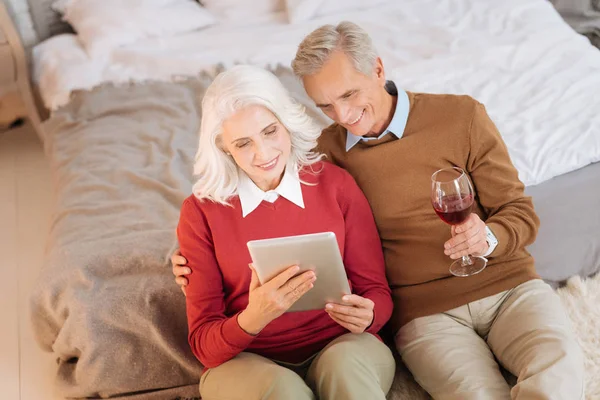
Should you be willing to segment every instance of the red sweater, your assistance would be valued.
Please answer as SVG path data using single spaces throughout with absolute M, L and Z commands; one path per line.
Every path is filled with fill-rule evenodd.
M 389 320 L 393 307 L 389 287 L 386 278 L 381 244 L 369 204 L 352 177 L 344 170 L 328 163 L 319 163 L 313 167 L 319 174 L 300 173 L 301 180 L 317 185 L 301 185 L 305 208 L 301 208 L 281 196 L 273 203 L 264 201 L 253 211 L 243 219 L 239 198 L 235 196 L 230 201 L 232 208 L 209 201 L 200 201 L 192 195 L 183 202 L 177 233 L 181 251 L 186 258 L 191 271 L 186 299 L 190 346 L 195 355 L 206 368 L 217 367 L 245 350 L 276 360 L 295 363 L 301 362 L 322 349 L 332 340 L 348 331 L 332 320 L 324 310 L 286 313 L 271 322 L 256 336 L 249 335 L 238 326 L 237 315 L 248 306 L 248 291 L 251 274 L 248 264 L 252 261 L 245 243 L 250 240 L 331 231 L 336 235 L 353 293 L 370 299 L 375 303 L 374 320 L 367 332 L 375 334 Z

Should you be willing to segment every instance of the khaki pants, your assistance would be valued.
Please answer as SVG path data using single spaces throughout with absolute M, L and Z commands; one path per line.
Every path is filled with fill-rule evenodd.
M 320 352 L 302 364 L 277 363 L 255 354 L 244 352 L 227 362 L 215 368 L 208 369 L 202 376 L 200 382 L 200 393 L 203 400 L 294 400 L 298 399 L 347 400 L 384 399 L 391 386 L 395 372 L 395 361 L 389 348 L 370 333 L 356 334 L 349 333 L 336 339 Z
M 540 280 L 531 280 L 512 289 L 443 313 L 416 319 L 401 328 L 396 336 L 396 346 L 403 360 L 419 384 L 436 399 L 478 399 L 534 399 L 571 400 L 584 398 L 583 355 L 558 297 L 549 286 Z M 519 379 L 518 383 L 511 389 L 502 376 L 497 361 Z

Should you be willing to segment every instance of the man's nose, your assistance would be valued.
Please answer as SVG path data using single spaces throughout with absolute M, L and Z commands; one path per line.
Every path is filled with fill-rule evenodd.
M 350 107 L 344 104 L 337 104 L 339 105 L 334 105 L 334 107 L 338 121 L 337 122 L 347 123 L 350 117 L 349 115 Z

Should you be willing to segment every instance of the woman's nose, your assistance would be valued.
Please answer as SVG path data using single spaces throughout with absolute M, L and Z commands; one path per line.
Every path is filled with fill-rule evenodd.
M 254 157 L 256 161 L 263 162 L 270 161 L 265 158 L 268 156 L 267 146 L 265 146 L 265 144 L 261 142 L 262 143 L 257 143 L 255 144 L 254 153 Z

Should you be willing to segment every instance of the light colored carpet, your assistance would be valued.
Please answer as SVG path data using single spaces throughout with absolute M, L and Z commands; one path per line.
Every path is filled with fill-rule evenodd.
M 585 353 L 586 385 L 586 400 L 596 400 L 600 399 L 600 273 L 593 278 L 583 279 L 578 276 L 573 277 L 568 280 L 567 285 L 557 290 L 557 292 L 562 301 L 571 320 L 578 337 L 579 342 Z

